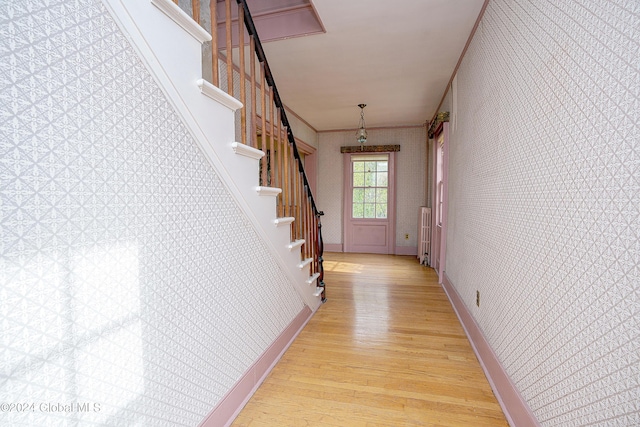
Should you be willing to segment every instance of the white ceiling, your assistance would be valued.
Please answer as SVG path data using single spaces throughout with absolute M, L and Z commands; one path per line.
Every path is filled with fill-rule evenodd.
M 479 0 L 311 0 L 327 33 L 264 43 L 264 48 L 282 100 L 289 108 L 319 131 L 357 128 L 359 117 L 358 103 L 366 103 L 365 114 L 367 128 L 423 124 L 433 116 L 484 2 Z

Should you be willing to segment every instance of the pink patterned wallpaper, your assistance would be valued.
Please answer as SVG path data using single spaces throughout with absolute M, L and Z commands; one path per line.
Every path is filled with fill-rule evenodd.
M 640 199 L 640 2 L 633 0 L 604 1 L 492 0 L 457 75 L 456 127 L 451 136 L 449 226 L 446 273 L 459 291 L 504 367 L 543 426 L 640 426 Z M 481 307 L 475 307 L 476 290 L 481 291 Z

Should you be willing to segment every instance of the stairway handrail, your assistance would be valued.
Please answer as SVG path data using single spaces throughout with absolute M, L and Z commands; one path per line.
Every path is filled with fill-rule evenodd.
M 285 109 L 280 97 L 264 51 L 252 17 L 247 4 L 246 0 L 236 0 L 238 4 L 242 6 L 245 25 L 249 36 L 254 38 L 255 44 L 255 53 L 258 59 L 264 66 L 266 80 L 273 92 L 274 103 L 280 111 L 281 123 L 287 128 L 287 136 L 288 142 L 292 145 L 294 157 L 298 162 L 298 167 L 299 171 L 302 175 L 305 191 L 310 201 L 315 216 L 321 216 L 325 214 L 318 210 L 308 181 L 292 130 L 286 115 Z

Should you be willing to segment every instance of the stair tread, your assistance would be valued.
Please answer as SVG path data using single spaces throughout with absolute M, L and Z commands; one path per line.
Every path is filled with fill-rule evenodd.
M 305 267 L 311 263 L 312 261 L 313 263 L 313 258 L 306 258 L 306 259 L 302 261 L 302 262 L 298 264 L 298 267 L 301 269 Z
M 160 10 L 168 17 L 193 37 L 201 43 L 212 40 L 212 36 L 197 23 L 185 12 L 176 4 L 170 0 L 151 0 L 151 3 Z
M 255 188 L 257 189 L 256 190 L 260 196 L 276 196 L 283 192 L 281 188 L 271 187 L 259 186 Z
M 311 284 L 320 277 L 320 273 L 315 273 L 306 280 L 307 283 L 310 284 Z
M 231 146 L 233 150 L 236 154 L 251 158 L 257 160 L 258 160 L 265 156 L 265 153 L 262 151 L 239 142 L 232 142 Z
M 303 239 L 299 239 L 292 242 L 287 245 L 287 248 L 291 250 L 298 247 L 302 246 L 305 242 L 305 240 Z

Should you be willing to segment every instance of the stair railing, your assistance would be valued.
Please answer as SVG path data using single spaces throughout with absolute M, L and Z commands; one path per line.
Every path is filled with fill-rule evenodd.
M 203 8 L 200 0 L 173 0 L 202 25 L 208 20 L 208 30 L 212 36 L 211 49 L 211 83 L 237 98 L 243 105 L 238 114 L 236 131 L 239 142 L 261 150 L 266 154 L 260 161 L 260 186 L 281 188 L 282 192 L 277 197 L 277 216 L 296 218 L 291 224 L 291 236 L 294 241 L 304 240 L 301 250 L 303 261 L 311 259 L 310 275 L 316 278 L 316 286 L 321 289 L 322 302 L 326 301 L 323 261 L 323 243 L 321 217 L 325 214 L 317 208 L 289 120 L 282 102 L 246 0 L 212 0 L 207 8 Z M 245 49 L 248 44 L 249 63 Z M 236 49 L 237 63 L 233 62 Z M 235 11 L 233 6 L 234 1 L 238 4 Z M 244 38 L 248 34 L 248 43 Z

